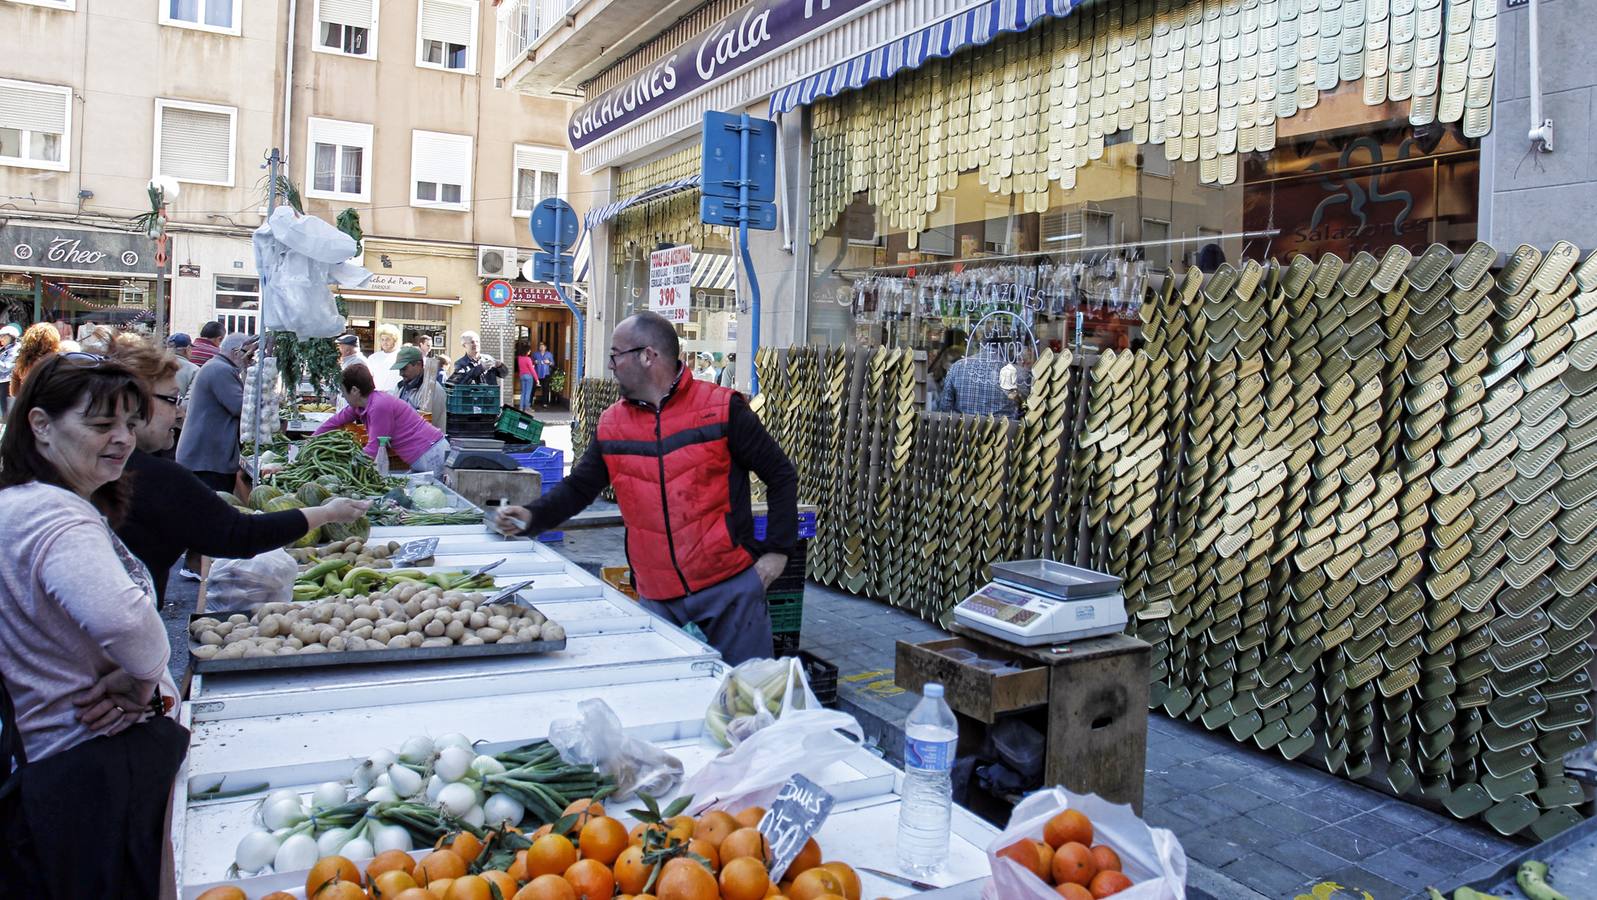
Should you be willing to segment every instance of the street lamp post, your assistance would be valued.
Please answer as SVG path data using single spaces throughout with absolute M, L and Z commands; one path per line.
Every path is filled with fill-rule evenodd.
M 155 312 L 154 331 L 158 340 L 164 341 L 167 328 L 166 303 L 166 274 L 169 255 L 169 239 L 166 233 L 168 219 L 167 204 L 177 198 L 180 189 L 176 180 L 166 176 L 158 176 L 149 182 L 148 189 L 153 211 L 145 216 L 145 232 L 155 243 L 156 280 L 155 285 Z

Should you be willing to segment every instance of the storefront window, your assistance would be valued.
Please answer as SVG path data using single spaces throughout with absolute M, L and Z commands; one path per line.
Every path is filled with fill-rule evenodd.
M 225 333 L 257 334 L 260 303 L 259 279 L 255 278 L 228 276 L 215 276 L 215 297 L 216 317 L 221 323 Z
M 110 325 L 117 328 L 136 327 L 153 323 L 153 282 L 137 279 L 77 277 L 47 277 L 42 278 L 42 321 L 64 321 L 73 327 L 74 336 L 81 330 L 86 335 L 91 325 Z

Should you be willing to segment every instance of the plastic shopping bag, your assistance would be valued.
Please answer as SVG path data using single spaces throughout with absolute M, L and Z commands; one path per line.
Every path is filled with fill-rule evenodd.
M 371 278 L 370 272 L 347 261 L 359 251 L 354 239 L 318 218 L 296 214 L 290 206 L 279 206 L 251 237 L 261 284 L 265 331 L 293 331 L 300 340 L 335 336 L 347 328 L 344 316 L 338 312 L 328 286 L 333 281 L 344 287 L 359 287 Z
M 206 578 L 206 611 L 212 614 L 226 612 L 247 612 L 264 604 L 293 601 L 292 590 L 298 574 L 298 564 L 285 550 L 277 549 L 244 559 L 215 559 Z
M 824 769 L 857 751 L 864 733 L 854 716 L 814 705 L 810 708 L 789 710 L 774 722 L 713 759 L 684 783 L 682 793 L 696 798 L 690 811 L 694 816 L 710 809 L 741 809 L 752 805 L 769 806 L 783 785 L 797 773 L 819 782 Z
M 646 741 L 625 735 L 618 717 L 603 700 L 589 699 L 578 704 L 580 718 L 556 720 L 550 723 L 548 739 L 566 763 L 574 765 L 590 765 L 613 777 L 616 783 L 615 796 L 620 799 L 641 791 L 655 797 L 667 796 L 683 776 L 683 766 L 680 760 Z
M 1112 804 L 1095 795 L 1079 795 L 1057 787 L 1028 795 L 1014 808 L 1009 827 L 986 848 L 993 876 L 983 891 L 984 900 L 1058 900 L 1057 891 L 1012 860 L 997 855 L 1000 850 L 1024 839 L 1042 841 L 1044 825 L 1062 810 L 1075 808 L 1093 821 L 1094 842 L 1107 845 L 1119 854 L 1123 871 L 1134 884 L 1114 896 L 1128 900 L 1184 900 L 1187 868 L 1186 857 L 1175 835 L 1166 829 L 1150 828 L 1126 805 Z
M 712 737 L 723 746 L 736 746 L 760 730 L 773 724 L 790 710 L 820 710 L 821 705 L 810 688 L 801 662 L 795 657 L 776 659 L 755 659 L 739 664 L 726 675 L 706 714 L 706 725 Z

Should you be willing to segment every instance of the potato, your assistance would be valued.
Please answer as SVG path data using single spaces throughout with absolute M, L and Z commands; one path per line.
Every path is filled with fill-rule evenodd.
M 319 642 L 323 644 L 327 644 L 332 640 L 340 636 L 340 630 L 330 625 L 323 625 L 319 632 Z
M 475 611 L 478 604 L 474 601 L 468 598 L 462 600 L 457 608 L 461 611 L 469 613 Z
M 327 648 L 319 644 L 308 644 L 299 651 L 301 654 L 318 653 L 322 653 L 327 651 Z
M 496 643 L 503 645 L 504 644 L 515 644 L 525 642 L 518 635 L 508 634 L 499 639 Z
M 202 617 L 194 620 L 190 623 L 190 633 L 196 636 L 221 624 L 217 619 L 210 617 Z
M 476 628 L 476 634 L 486 643 L 495 643 L 501 640 L 503 636 L 503 632 L 501 630 L 491 627 Z
M 487 627 L 489 620 L 486 614 L 479 612 L 474 612 L 469 616 L 468 623 L 473 630 L 480 628 Z
M 452 646 L 453 642 L 446 637 L 438 636 L 436 637 L 430 637 L 423 641 L 420 646 L 423 648 L 440 648 Z
M 347 636 L 364 640 L 371 637 L 375 629 L 368 625 L 353 629 L 348 632 Z
M 386 645 L 391 634 L 386 626 L 375 626 L 369 635 L 364 636 L 370 639 L 377 641 Z
M 401 634 L 392 637 L 388 640 L 386 645 L 388 649 L 405 649 L 409 647 L 408 634 Z
M 335 635 L 325 642 L 329 650 L 334 651 L 341 651 L 347 648 L 347 639 L 340 635 Z
M 411 634 L 421 634 L 424 628 L 424 624 L 417 620 L 412 620 L 407 623 L 407 631 Z
M 440 637 L 444 636 L 446 632 L 446 625 L 436 619 L 427 623 L 424 627 L 423 631 L 429 637 Z
M 341 619 L 347 622 L 356 618 L 355 609 L 355 605 L 347 602 L 335 605 L 334 610 L 334 617 Z
M 199 643 L 203 646 L 217 647 L 223 644 L 223 637 L 215 630 L 206 630 L 199 635 Z
M 536 641 L 541 639 L 541 628 L 537 625 L 528 625 L 517 632 L 520 637 L 527 641 Z
M 381 614 L 376 606 L 369 604 L 362 604 L 354 607 L 354 618 L 374 621 L 379 618 Z
M 233 623 L 229 622 L 221 622 L 215 626 L 213 630 L 219 635 L 224 637 L 230 633 L 235 627 Z
M 563 640 L 567 637 L 563 626 L 553 622 L 546 622 L 541 628 L 541 635 L 543 640 L 552 641 Z
M 403 607 L 405 613 L 409 616 L 413 617 L 420 614 L 423 609 L 421 602 L 412 597 L 405 601 Z
M 460 642 L 462 646 L 482 646 L 485 642 L 474 634 L 467 634 Z
M 488 627 L 504 632 L 509 629 L 509 619 L 503 615 L 494 615 L 489 618 Z
M 196 647 L 191 651 L 191 655 L 200 659 L 210 659 L 215 657 L 218 653 L 220 648 L 218 646 L 207 644 L 203 644 Z
M 248 616 L 241 614 L 231 614 L 227 621 L 234 625 L 239 625 L 248 624 L 249 620 Z
M 454 641 L 459 641 L 464 635 L 466 630 L 464 625 L 460 620 L 450 621 L 445 630 L 445 635 Z
M 437 609 L 442 601 L 438 598 L 429 595 L 421 601 L 421 609 L 428 611 Z
M 296 655 L 299 653 L 299 648 L 291 645 L 285 645 L 277 650 L 275 654 L 283 656 Z
M 299 638 L 290 636 L 285 641 L 285 646 L 297 650 L 303 647 L 304 643 Z

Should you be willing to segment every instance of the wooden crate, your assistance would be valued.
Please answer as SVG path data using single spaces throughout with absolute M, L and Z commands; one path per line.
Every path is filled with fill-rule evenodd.
M 895 682 L 897 686 L 918 693 L 928 681 L 944 684 L 946 701 L 956 711 L 990 725 L 1002 714 L 1046 706 L 1049 700 L 1048 671 L 1045 666 L 963 638 L 956 637 L 919 644 L 898 641 L 896 651 Z M 969 650 L 989 659 L 1002 659 L 1022 668 L 1020 672 L 997 674 L 943 654 L 950 649 Z

